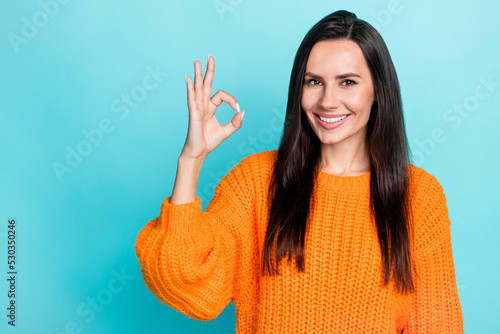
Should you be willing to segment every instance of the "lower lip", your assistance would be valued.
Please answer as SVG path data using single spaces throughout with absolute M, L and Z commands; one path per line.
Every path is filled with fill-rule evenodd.
M 315 116 L 319 123 L 322 127 L 328 130 L 334 129 L 342 125 L 350 116 L 351 115 L 348 115 L 342 120 L 338 122 L 332 123 L 328 123 L 321 120 L 318 115 L 315 114 Z

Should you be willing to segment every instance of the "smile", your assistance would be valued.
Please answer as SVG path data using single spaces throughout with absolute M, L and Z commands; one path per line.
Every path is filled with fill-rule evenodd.
M 334 117 L 327 117 L 321 116 L 317 114 L 314 114 L 320 126 L 327 130 L 331 130 L 335 129 L 339 127 L 343 124 L 348 121 L 350 114 L 343 115 Z
M 346 118 L 347 116 L 348 115 L 344 115 L 339 117 L 328 118 L 324 117 L 318 115 L 319 118 L 323 121 L 327 123 L 335 123 L 340 121 Z

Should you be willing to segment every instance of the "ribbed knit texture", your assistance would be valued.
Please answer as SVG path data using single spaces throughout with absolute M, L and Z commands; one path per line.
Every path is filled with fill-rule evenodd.
M 277 155 L 277 149 L 249 155 L 232 168 L 216 187 L 214 196 L 203 213 L 198 196 L 194 202 L 176 205 L 169 204 L 170 196 L 163 201 L 159 216 L 148 223 L 139 233 L 136 244 L 136 251 L 146 285 L 161 301 L 196 320 L 209 320 L 216 318 L 233 299 L 236 311 L 236 334 L 261 333 L 423 333 L 463 333 L 463 321 L 456 283 L 451 243 L 450 222 L 443 189 L 434 176 L 411 164 L 413 173 L 410 188 L 415 230 L 413 269 L 417 292 L 409 295 L 398 294 L 392 279 L 389 286 L 383 286 L 381 255 L 375 224 L 369 209 L 369 173 L 360 176 L 342 177 L 319 172 L 318 183 L 311 199 L 311 213 L 306 236 L 305 273 L 297 273 L 295 258 L 289 265 L 286 260 L 281 262 L 279 276 L 260 276 L 262 251 L 269 215 L 267 196 L 272 167 Z

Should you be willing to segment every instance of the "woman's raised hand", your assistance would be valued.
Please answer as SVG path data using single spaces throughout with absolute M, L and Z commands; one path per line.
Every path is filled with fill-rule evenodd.
M 189 124 L 187 137 L 181 155 L 190 158 L 203 159 L 223 141 L 241 127 L 244 111 L 240 112 L 240 108 L 235 97 L 222 90 L 217 91 L 211 98 L 213 76 L 214 78 L 214 59 L 209 54 L 207 68 L 207 72 L 203 81 L 201 63 L 197 60 L 194 61 L 195 71 L 195 79 L 194 86 L 192 79 L 186 75 L 187 93 L 187 98 L 189 110 Z M 214 115 L 217 108 L 223 102 L 229 103 L 234 110 L 238 111 L 234 116 L 231 121 L 224 125 L 220 124 Z

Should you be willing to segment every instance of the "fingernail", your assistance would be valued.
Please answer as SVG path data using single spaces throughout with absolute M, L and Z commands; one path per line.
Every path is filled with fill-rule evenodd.
M 236 103 L 237 112 L 240 112 L 240 107 L 238 103 Z
M 245 111 L 243 111 L 242 114 L 241 121 L 243 119 Z
M 188 78 L 187 80 L 188 76 L 186 75 L 185 74 L 185 80 L 187 84 L 188 82 Z
M 210 53 L 207 58 L 207 64 L 209 62 L 210 58 Z
M 198 59 L 194 59 L 194 63 L 196 63 L 196 60 Z

